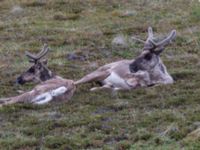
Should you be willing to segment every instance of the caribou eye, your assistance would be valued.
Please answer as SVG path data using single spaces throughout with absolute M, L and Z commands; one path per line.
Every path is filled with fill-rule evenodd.
M 150 53 L 146 54 L 144 57 L 144 59 L 149 60 L 153 59 L 152 58 L 152 54 Z
M 34 68 L 30 68 L 28 72 L 33 73 L 35 72 L 35 69 Z

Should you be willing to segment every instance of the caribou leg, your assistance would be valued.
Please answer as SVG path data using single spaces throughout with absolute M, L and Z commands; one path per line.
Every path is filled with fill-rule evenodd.
M 150 77 L 148 72 L 146 71 L 137 71 L 139 72 L 128 74 L 127 77 L 126 82 L 130 87 L 135 88 L 139 86 L 142 87 L 150 85 L 151 83 Z
M 90 91 L 94 91 L 106 89 L 107 90 L 112 89 L 112 86 L 110 84 L 106 84 L 100 87 L 94 87 L 90 89 Z
M 50 90 L 50 94 L 54 97 L 64 94 L 68 89 L 64 86 L 62 86 L 58 88 L 51 91 Z
M 97 71 L 93 72 L 85 76 L 79 80 L 75 82 L 75 86 L 76 85 L 89 82 L 97 81 L 101 81 L 108 77 L 110 74 L 110 72 L 106 71 Z
M 38 105 L 46 103 L 52 100 L 53 98 L 50 93 L 51 92 L 48 92 L 44 93 L 38 96 L 32 100 L 32 103 L 36 104 L 40 104 Z
M 62 86 L 53 90 L 42 94 L 38 96 L 34 99 L 32 101 L 33 103 L 37 104 L 41 105 L 39 104 L 44 104 L 52 100 L 54 99 L 52 98 L 59 96 L 63 94 L 67 91 L 67 88 L 64 86 Z

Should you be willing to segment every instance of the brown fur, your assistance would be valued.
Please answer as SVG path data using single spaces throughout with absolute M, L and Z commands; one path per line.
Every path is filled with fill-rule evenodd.
M 73 95 L 73 92 L 74 94 L 76 88 L 75 87 L 74 82 L 71 80 L 64 79 L 60 77 L 56 77 L 41 83 L 33 88 L 33 90 L 26 92 L 23 94 L 17 96 L 4 99 L 0 99 L 1 103 L 0 106 L 8 105 L 10 104 L 22 102 L 30 103 L 33 99 L 39 95 L 44 94 L 42 93 L 48 92 L 57 88 L 64 86 L 68 89 L 64 94 L 53 99 L 53 100 L 57 99 L 63 101 L 69 100 Z

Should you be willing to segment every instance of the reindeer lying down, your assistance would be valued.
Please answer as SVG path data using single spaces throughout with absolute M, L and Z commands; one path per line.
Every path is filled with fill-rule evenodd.
M 75 82 L 75 84 L 78 84 L 90 82 L 95 82 L 100 83 L 101 87 L 96 87 L 89 89 L 92 91 L 103 89 L 110 89 L 115 91 L 120 90 L 128 90 L 133 89 L 139 87 L 144 87 L 153 85 L 158 84 L 168 84 L 173 83 L 173 78 L 168 74 L 167 70 L 160 57 L 160 55 L 163 51 L 166 45 L 167 46 L 176 36 L 176 31 L 174 30 L 164 39 L 158 42 L 155 42 L 155 38 L 154 38 L 152 29 L 150 26 L 148 29 L 148 37 L 146 41 L 142 41 L 144 42 L 144 47 L 142 52 L 136 59 L 130 60 L 123 60 L 107 64 L 99 68 L 95 71 L 85 76 L 81 79 Z
M 0 106 L 2 106 L 20 102 L 24 102 L 36 104 L 44 104 L 56 99 L 59 100 L 68 100 L 72 97 L 75 90 L 75 86 L 73 81 L 61 78 L 55 78 L 48 80 L 38 85 L 32 90 L 28 92 L 26 92 L 18 96 L 7 98 L 0 99 Z
M 20 102 L 24 102 L 36 104 L 44 104 L 56 99 L 61 100 L 68 100 L 72 97 L 75 90 L 75 85 L 73 80 L 71 80 L 65 79 L 59 76 L 54 75 L 45 65 L 40 59 L 45 55 L 46 55 L 49 50 L 46 44 L 43 49 L 39 54 L 35 55 L 31 54 L 32 53 L 26 52 L 26 54 L 30 59 L 29 61 L 33 63 L 34 63 L 34 65 L 20 76 L 20 77 L 17 78 L 17 83 L 22 84 L 32 81 L 41 82 L 30 91 L 22 94 L 18 96 L 8 98 L 0 99 L 0 106 L 2 106 Z

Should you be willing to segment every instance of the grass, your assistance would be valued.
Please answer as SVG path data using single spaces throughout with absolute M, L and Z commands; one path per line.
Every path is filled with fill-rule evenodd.
M 163 36 L 171 30 L 176 29 L 178 34 L 176 41 L 167 48 L 161 56 L 169 71 L 176 81 L 174 85 L 159 86 L 118 93 L 117 97 L 113 97 L 110 93 L 106 93 L 101 91 L 92 93 L 88 91 L 92 84 L 88 84 L 79 86 L 74 96 L 69 102 L 63 103 L 53 103 L 43 106 L 34 106 L 27 104 L 17 104 L 0 109 L 0 149 L 27 149 L 68 149 L 103 149 L 108 150 L 117 149 L 121 150 L 128 149 L 132 150 L 139 149 L 159 149 L 167 150 L 170 149 L 200 149 L 200 144 L 199 139 L 188 140 L 187 135 L 199 127 L 200 113 L 200 104 L 199 100 L 200 94 L 199 61 L 200 53 L 199 49 L 200 33 L 200 3 L 196 0 L 173 0 L 175 1 L 155 0 L 150 1 L 142 0 L 100 0 L 55 0 L 42 1 L 38 0 L 0 0 L 0 7 L 0 83 L 1 87 L 0 96 L 5 97 L 16 95 L 19 89 L 25 90 L 33 88 L 35 84 L 28 84 L 24 86 L 18 86 L 14 84 L 16 77 L 26 69 L 30 65 L 24 55 L 25 50 L 29 50 L 32 52 L 37 52 L 44 42 L 48 43 L 51 49 L 48 55 L 49 60 L 48 64 L 49 68 L 61 76 L 67 78 L 76 80 L 103 64 L 122 59 L 131 59 L 138 55 L 142 49 L 142 45 L 130 40 L 130 36 L 135 36 L 145 40 L 147 27 L 152 26 L 156 35 Z M 124 48 L 112 46 L 112 39 L 118 35 L 123 35 L 128 41 L 128 47 Z M 67 60 L 67 54 L 74 52 L 78 55 L 88 56 L 85 61 L 76 60 L 72 61 Z M 20 6 L 23 11 L 16 13 L 12 11 L 15 6 Z M 131 15 L 123 15 L 128 11 L 135 12 Z M 95 63 L 97 66 L 91 66 Z

